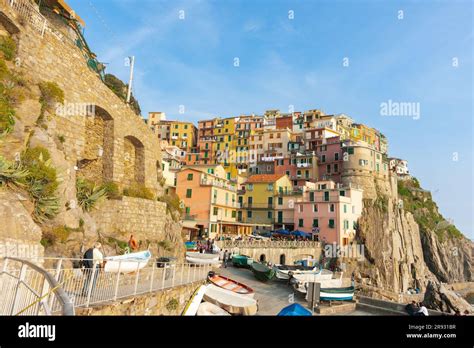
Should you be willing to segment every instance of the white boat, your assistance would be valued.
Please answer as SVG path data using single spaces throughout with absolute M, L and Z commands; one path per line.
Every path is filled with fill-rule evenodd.
M 209 254 L 193 252 L 186 252 L 186 260 L 188 263 L 206 265 L 213 264 L 217 264 L 220 262 L 219 259 L 219 254 Z
M 231 291 L 223 289 L 212 284 L 209 284 L 206 291 L 204 295 L 204 300 L 218 306 L 231 314 L 240 315 L 255 315 L 257 311 L 257 301 L 249 296 L 237 294 Z
M 302 275 L 295 275 L 294 278 L 297 281 L 293 285 L 294 289 L 303 294 L 307 294 L 308 283 L 315 282 L 320 283 L 320 288 L 336 288 L 342 286 L 342 278 L 343 274 L 341 273 L 340 277 L 333 279 L 332 277 L 333 275 L 331 271 L 331 274 L 328 273 L 320 275 L 319 277 L 316 275 L 310 275 L 306 274 Z
M 152 256 L 150 250 L 144 251 L 115 256 L 108 257 L 104 258 L 105 262 L 104 272 L 116 273 L 118 272 L 123 273 L 127 273 L 134 272 L 145 267 Z
M 288 280 L 290 276 L 290 271 L 292 275 L 301 274 L 315 274 L 319 273 L 319 271 L 318 267 L 306 267 L 302 268 L 301 266 L 293 266 L 279 265 L 275 265 L 274 268 L 276 271 L 276 275 L 277 279 L 284 280 Z
M 193 316 L 197 314 L 199 308 L 204 295 L 207 289 L 206 285 L 201 285 L 193 294 L 190 300 L 189 300 L 182 313 L 183 316 Z
M 230 316 L 230 313 L 229 313 L 223 309 L 216 305 L 208 302 L 202 302 L 199 306 L 197 313 L 198 316 Z

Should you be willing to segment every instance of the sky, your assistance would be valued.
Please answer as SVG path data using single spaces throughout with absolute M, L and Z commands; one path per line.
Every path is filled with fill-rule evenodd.
M 145 116 L 151 111 L 164 111 L 169 119 L 192 121 L 218 116 L 227 117 L 245 114 L 262 114 L 269 109 L 279 109 L 283 112 L 321 109 L 328 114 L 344 113 L 357 121 L 378 129 L 389 139 L 389 156 L 408 160 L 410 172 L 420 180 L 423 188 L 430 190 L 444 217 L 451 220 L 469 238 L 474 239 L 473 174 L 473 2 L 469 0 L 420 1 L 274 0 L 167 0 L 69 0 L 68 2 L 86 22 L 85 37 L 100 61 L 107 64 L 107 71 L 128 82 L 127 56 L 135 56 L 135 76 L 133 91 Z M 381 105 L 397 106 L 397 103 L 412 103 L 413 109 L 401 114 L 383 115 Z

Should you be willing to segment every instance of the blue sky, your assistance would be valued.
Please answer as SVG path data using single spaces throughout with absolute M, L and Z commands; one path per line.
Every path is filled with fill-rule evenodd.
M 99 60 L 108 64 L 108 71 L 127 81 L 129 71 L 124 62 L 128 55 L 136 56 L 134 92 L 139 101 L 144 115 L 151 111 L 164 111 L 169 119 L 196 120 L 217 116 L 225 117 L 252 113 L 261 114 L 268 109 L 279 109 L 287 113 L 290 105 L 301 111 L 319 107 L 327 113 L 344 113 L 381 131 L 389 138 L 389 155 L 408 159 L 411 173 L 420 179 L 423 187 L 431 191 L 445 218 L 453 219 L 456 226 L 470 238 L 474 238 L 472 153 L 473 149 L 473 1 L 370 1 L 224 0 L 216 1 L 100 0 L 68 0 L 70 4 L 86 22 L 85 36 Z M 420 119 L 380 116 L 380 104 L 389 101 L 420 103 Z M 234 67 L 234 58 L 240 59 L 240 67 Z M 180 104 L 185 107 L 184 115 L 179 113 Z M 344 57 L 349 59 L 349 66 L 343 66 Z M 289 20 L 289 11 L 293 11 L 295 17 Z

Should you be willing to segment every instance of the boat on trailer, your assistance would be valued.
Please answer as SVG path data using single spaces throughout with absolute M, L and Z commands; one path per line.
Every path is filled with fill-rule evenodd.
M 221 288 L 231 291 L 235 293 L 252 297 L 254 296 L 254 290 L 250 287 L 244 284 L 223 276 L 215 274 L 214 275 L 212 271 L 208 276 L 208 280 L 213 284 Z
M 104 258 L 105 264 L 104 271 L 110 273 L 118 273 L 116 272 L 125 273 L 129 273 L 134 272 L 141 269 L 145 267 L 152 256 L 150 250 L 140 251 L 142 252 L 129 253 L 122 255 L 113 256 Z

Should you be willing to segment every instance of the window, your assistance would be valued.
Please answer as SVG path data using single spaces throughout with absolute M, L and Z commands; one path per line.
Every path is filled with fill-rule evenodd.
M 283 221 L 283 213 L 282 211 L 278 211 L 278 223 L 282 223 Z
M 318 212 L 318 206 L 319 205 L 315 204 L 313 206 L 313 212 Z
M 192 181 L 193 179 L 193 174 L 191 173 L 187 175 L 187 179 L 188 181 Z
M 213 215 L 218 215 L 218 209 L 219 208 L 215 207 L 213 209 Z
M 348 154 L 350 155 L 354 154 L 354 148 L 353 147 L 349 147 L 347 150 Z
M 235 218 L 236 216 L 236 211 L 234 210 L 232 210 L 232 215 L 231 213 L 232 218 Z
M 322 163 L 326 162 L 326 156 L 324 155 L 321 156 L 321 161 Z
M 271 183 L 267 185 L 267 190 L 269 191 L 273 191 L 273 184 Z
M 250 211 L 247 211 L 247 218 L 252 218 L 252 211 L 248 210 Z
M 325 201 L 329 201 L 329 191 L 325 191 L 327 192 L 324 192 L 324 199 Z
M 310 192 L 309 195 L 309 200 L 312 202 L 314 202 L 315 199 L 314 192 Z
M 338 172 L 338 164 L 334 164 L 334 172 Z
M 329 219 L 329 223 L 328 224 L 329 228 L 334 228 L 335 226 L 334 219 Z
M 311 226 L 315 227 L 319 227 L 319 224 L 318 219 L 313 219 L 313 225 Z
M 349 221 L 348 220 L 344 220 L 344 230 L 348 230 L 349 228 Z
M 345 196 L 345 191 L 343 190 L 340 191 L 340 196 Z
M 346 213 L 347 213 L 347 206 L 345 203 L 343 206 L 343 212 Z
M 184 129 L 187 130 L 188 129 L 188 125 L 184 125 Z
M 186 215 L 190 215 L 190 207 L 185 207 L 185 211 Z
M 272 212 L 270 211 L 267 212 L 267 217 L 268 219 L 272 219 Z
M 192 189 L 187 189 L 186 192 L 186 198 L 192 198 Z
M 327 173 L 330 173 L 331 171 L 331 166 L 328 164 L 326 168 Z
M 248 184 L 247 187 L 248 192 L 249 191 L 253 191 L 253 184 Z
M 304 220 L 303 219 L 299 219 L 298 227 L 299 225 L 299 227 L 303 227 L 304 225 Z
M 335 153 L 335 158 L 334 158 L 336 161 L 339 160 L 339 153 Z
M 283 198 L 282 197 L 278 197 L 278 205 L 282 205 L 283 203 Z
M 250 196 L 248 197 L 247 198 L 248 205 L 252 205 L 253 201 L 253 197 Z
M 330 204 L 329 207 L 329 212 L 334 212 L 335 211 L 335 207 L 334 204 Z
M 304 208 L 303 204 L 299 204 L 298 207 L 299 214 L 300 213 L 302 213 L 304 209 Z

